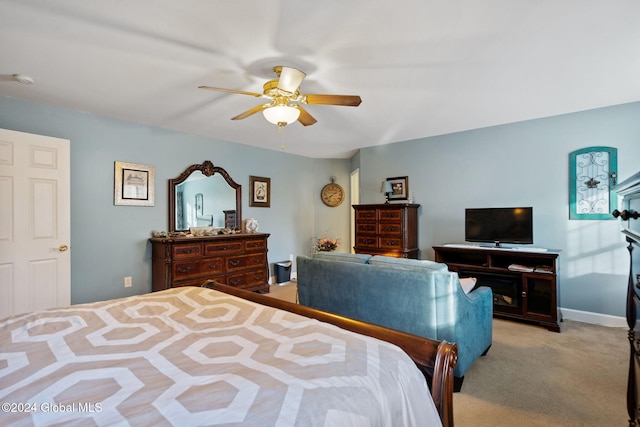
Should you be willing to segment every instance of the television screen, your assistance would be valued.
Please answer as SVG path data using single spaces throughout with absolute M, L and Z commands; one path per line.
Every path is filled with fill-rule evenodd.
M 513 208 L 469 208 L 465 210 L 465 240 L 471 242 L 487 242 L 494 243 L 498 246 L 502 243 L 533 244 L 533 228 L 532 207 L 515 207 Z

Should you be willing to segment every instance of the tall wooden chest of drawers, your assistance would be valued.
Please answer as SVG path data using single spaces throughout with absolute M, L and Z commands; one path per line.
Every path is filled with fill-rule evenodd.
M 222 283 L 247 290 L 265 292 L 269 291 L 269 275 L 267 255 L 267 239 L 270 234 L 260 233 L 242 233 L 240 234 L 187 238 L 151 238 L 152 254 L 152 290 L 157 291 L 179 286 L 200 285 L 208 279 L 214 279 Z
M 354 249 L 356 253 L 391 256 L 401 258 L 410 258 L 417 259 L 419 251 L 418 244 L 418 212 L 419 204 L 374 204 L 370 205 L 354 205 L 355 213 L 355 245 Z

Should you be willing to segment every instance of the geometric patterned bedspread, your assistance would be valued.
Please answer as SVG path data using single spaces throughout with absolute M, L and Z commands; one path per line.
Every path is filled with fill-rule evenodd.
M 295 314 L 251 302 L 207 288 L 184 287 L 138 296 L 20 315 L 0 321 L 0 425 L 159 426 L 171 425 L 260 426 L 383 426 L 442 425 L 422 375 L 408 356 L 394 345 Z

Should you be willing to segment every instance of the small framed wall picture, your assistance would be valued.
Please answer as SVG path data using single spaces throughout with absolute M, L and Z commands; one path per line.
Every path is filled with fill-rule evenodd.
M 249 206 L 254 207 L 270 207 L 270 178 L 254 176 L 250 176 L 250 195 Z
M 407 200 L 409 192 L 408 187 L 408 176 L 400 177 L 386 178 L 391 184 L 392 191 L 389 195 L 389 200 Z
M 155 167 L 147 165 L 116 161 L 114 172 L 114 205 L 139 206 L 154 206 Z

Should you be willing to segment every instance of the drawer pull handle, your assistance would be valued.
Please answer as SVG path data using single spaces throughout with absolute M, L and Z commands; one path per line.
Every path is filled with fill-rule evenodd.
M 187 248 L 185 249 L 181 249 L 179 252 L 183 254 L 189 254 L 193 253 L 193 248 Z
M 210 264 L 208 265 L 209 269 L 214 270 L 218 269 L 219 268 L 219 264 Z
M 257 280 L 261 280 L 262 279 L 262 275 L 259 275 L 257 274 L 253 276 L 253 279 L 257 281 Z
M 255 257 L 253 260 L 254 263 L 261 263 L 262 259 L 261 257 Z
M 182 268 L 178 267 L 177 270 L 180 273 L 187 273 L 191 271 L 191 266 L 187 266 L 186 268 Z
M 237 285 L 241 283 L 241 280 L 239 279 L 232 279 L 231 281 L 230 279 L 230 284 L 233 285 Z
M 238 266 L 240 263 L 240 261 L 236 260 L 230 260 L 229 263 L 231 266 Z

